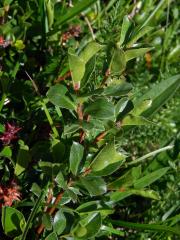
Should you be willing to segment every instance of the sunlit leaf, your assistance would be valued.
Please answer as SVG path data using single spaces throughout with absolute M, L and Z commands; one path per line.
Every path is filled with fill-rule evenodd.
M 3 229 L 6 235 L 11 236 L 9 237 L 14 237 L 20 235 L 25 227 L 26 223 L 25 219 L 22 213 L 16 209 L 11 207 L 7 207 L 7 206 L 2 208 L 2 223 Z
M 141 189 L 148 186 L 163 176 L 169 169 L 169 167 L 164 167 L 166 168 L 162 168 L 155 171 L 151 173 L 150 173 L 139 179 L 134 182 L 134 187 L 137 189 Z
M 143 55 L 147 52 L 151 50 L 151 48 L 136 48 L 138 49 L 133 48 L 135 49 L 130 49 L 125 51 L 125 57 L 126 61 L 128 61 L 135 58 L 139 57 Z
M 149 26 L 145 26 L 141 28 L 134 32 L 130 40 L 126 45 L 127 49 L 128 48 L 132 47 L 134 43 L 137 43 L 135 42 L 146 34 L 153 29 L 153 28 Z
M 147 110 L 142 113 L 142 115 L 146 117 L 150 116 L 155 112 L 164 104 L 168 101 L 167 100 L 171 98 L 179 88 L 180 86 L 180 74 L 173 76 L 165 80 L 163 80 L 159 83 L 155 85 L 146 93 L 141 97 L 137 99 L 136 104 L 140 104 L 141 103 L 145 100 L 147 99 L 151 99 L 152 100 L 152 104 L 151 105 Z
M 129 114 L 123 119 L 122 124 L 122 126 L 129 125 L 147 125 L 152 124 L 151 122 L 143 117 L 139 116 L 136 116 Z
M 112 57 L 109 68 L 110 69 L 110 73 L 113 75 L 121 74 L 125 69 L 126 65 L 126 56 L 123 50 L 121 49 L 115 48 L 113 51 Z
M 132 229 L 148 230 L 162 232 L 168 232 L 173 233 L 179 235 L 180 235 L 180 231 L 178 229 L 171 227 L 170 227 L 166 225 L 150 224 L 142 224 L 130 222 L 121 221 L 117 220 L 112 220 L 111 223 L 117 226 L 126 227 Z
M 80 144 L 76 142 L 73 142 L 72 147 L 71 145 L 70 157 L 69 162 L 70 160 L 70 171 L 75 175 L 77 175 L 80 162 L 82 160 L 84 149 L 84 147 Z
M 81 220 L 80 221 L 76 227 L 73 232 L 74 237 L 78 238 L 79 239 L 86 239 L 91 238 L 97 235 L 99 230 L 100 230 L 101 224 L 101 215 L 98 213 L 92 213 L 88 215 L 87 216 Z
M 111 165 L 112 167 L 115 163 L 116 164 L 119 166 L 123 163 L 125 159 L 125 155 L 124 155 L 121 153 L 116 151 L 115 146 L 112 142 L 112 144 L 109 143 L 99 152 L 93 161 L 90 166 L 93 172 L 99 172 L 103 170 L 107 170 L 105 171 L 105 175 L 108 175 L 108 172 L 111 173 L 112 173 Z M 117 165 L 115 169 L 113 169 L 114 172 L 117 168 Z M 108 170 L 107 167 L 109 167 L 109 171 Z M 102 175 L 104 175 L 103 173 L 102 171 Z
M 81 52 L 80 51 L 79 57 L 83 60 L 85 64 L 100 50 L 104 47 L 103 46 L 94 41 L 90 42 L 89 42 Z
M 131 23 L 129 18 L 126 14 L 123 19 L 123 21 L 121 31 L 119 44 L 122 45 L 124 42 L 126 35 L 131 24 Z
M 66 219 L 61 209 L 57 211 L 54 217 L 53 226 L 54 231 L 59 235 L 63 232 L 66 226 Z

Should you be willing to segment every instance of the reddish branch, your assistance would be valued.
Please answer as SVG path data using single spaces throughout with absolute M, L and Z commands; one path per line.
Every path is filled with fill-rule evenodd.
M 57 207 L 57 206 L 61 200 L 64 193 L 64 191 L 62 192 L 60 192 L 57 196 L 55 201 L 53 205 L 53 207 L 47 209 L 46 213 L 47 213 L 51 216 L 55 211 Z M 40 235 L 43 231 L 45 227 L 42 223 L 37 229 L 37 235 Z
M 66 78 L 71 77 L 71 72 L 69 71 L 62 76 L 57 78 L 57 79 L 53 82 L 58 83 L 62 81 L 66 80 Z
M 96 143 L 103 139 L 106 135 L 108 133 L 105 131 L 101 133 L 96 137 L 95 142 Z

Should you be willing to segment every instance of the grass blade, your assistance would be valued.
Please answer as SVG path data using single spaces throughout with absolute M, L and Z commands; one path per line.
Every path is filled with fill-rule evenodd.
M 98 0 L 87 0 L 85 1 L 81 1 L 77 3 L 74 7 L 70 8 L 68 12 L 63 16 L 60 18 L 56 25 L 60 25 L 61 23 L 61 25 L 65 23 L 72 18 L 80 13 L 86 9 L 91 5 L 97 1 Z
M 156 150 L 145 155 L 133 161 L 126 164 L 128 166 L 136 164 L 141 162 L 147 159 L 148 158 L 156 155 L 167 150 L 169 150 L 173 148 L 174 147 L 173 145 L 169 145 L 169 146 L 164 147 Z
M 152 19 L 153 19 L 155 15 L 158 11 L 163 5 L 164 4 L 168 1 L 166 0 L 161 0 L 154 10 L 146 20 L 142 26 L 141 27 L 141 28 L 149 24 Z
M 126 227 L 132 229 L 147 230 L 163 232 L 169 232 L 180 236 L 180 231 L 177 229 L 173 227 L 166 226 L 166 225 L 150 224 L 141 224 L 129 222 L 115 220 L 111 220 L 111 223 L 117 226 Z
M 46 192 L 47 191 L 43 190 L 38 198 L 32 211 L 30 215 L 29 216 L 26 226 L 22 235 L 21 240 L 26 240 L 26 237 L 29 230 L 32 222 L 39 207 L 41 203 L 42 199 L 43 199 Z

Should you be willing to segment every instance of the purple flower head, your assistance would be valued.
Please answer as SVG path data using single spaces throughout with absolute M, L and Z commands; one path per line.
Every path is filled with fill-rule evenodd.
M 16 137 L 17 132 L 21 130 L 21 128 L 14 125 L 9 124 L 11 123 L 6 123 L 5 128 L 5 132 L 0 136 L 0 140 L 2 141 L 4 145 L 6 145 L 10 144 L 11 141 L 17 139 L 17 135 Z

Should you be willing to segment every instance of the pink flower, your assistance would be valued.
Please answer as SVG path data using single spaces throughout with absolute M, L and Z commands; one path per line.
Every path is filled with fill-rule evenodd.
M 12 206 L 13 202 L 15 201 L 19 201 L 20 199 L 20 195 L 19 188 L 16 182 L 13 180 L 8 186 L 0 185 L 0 198 L 1 202 L 0 205 L 0 209 L 3 206 Z
M 17 135 L 16 137 L 17 132 L 21 130 L 21 128 L 10 124 L 11 123 L 6 123 L 5 128 L 5 132 L 0 136 L 0 140 L 2 141 L 4 145 L 6 145 L 10 144 L 11 141 L 17 139 Z

